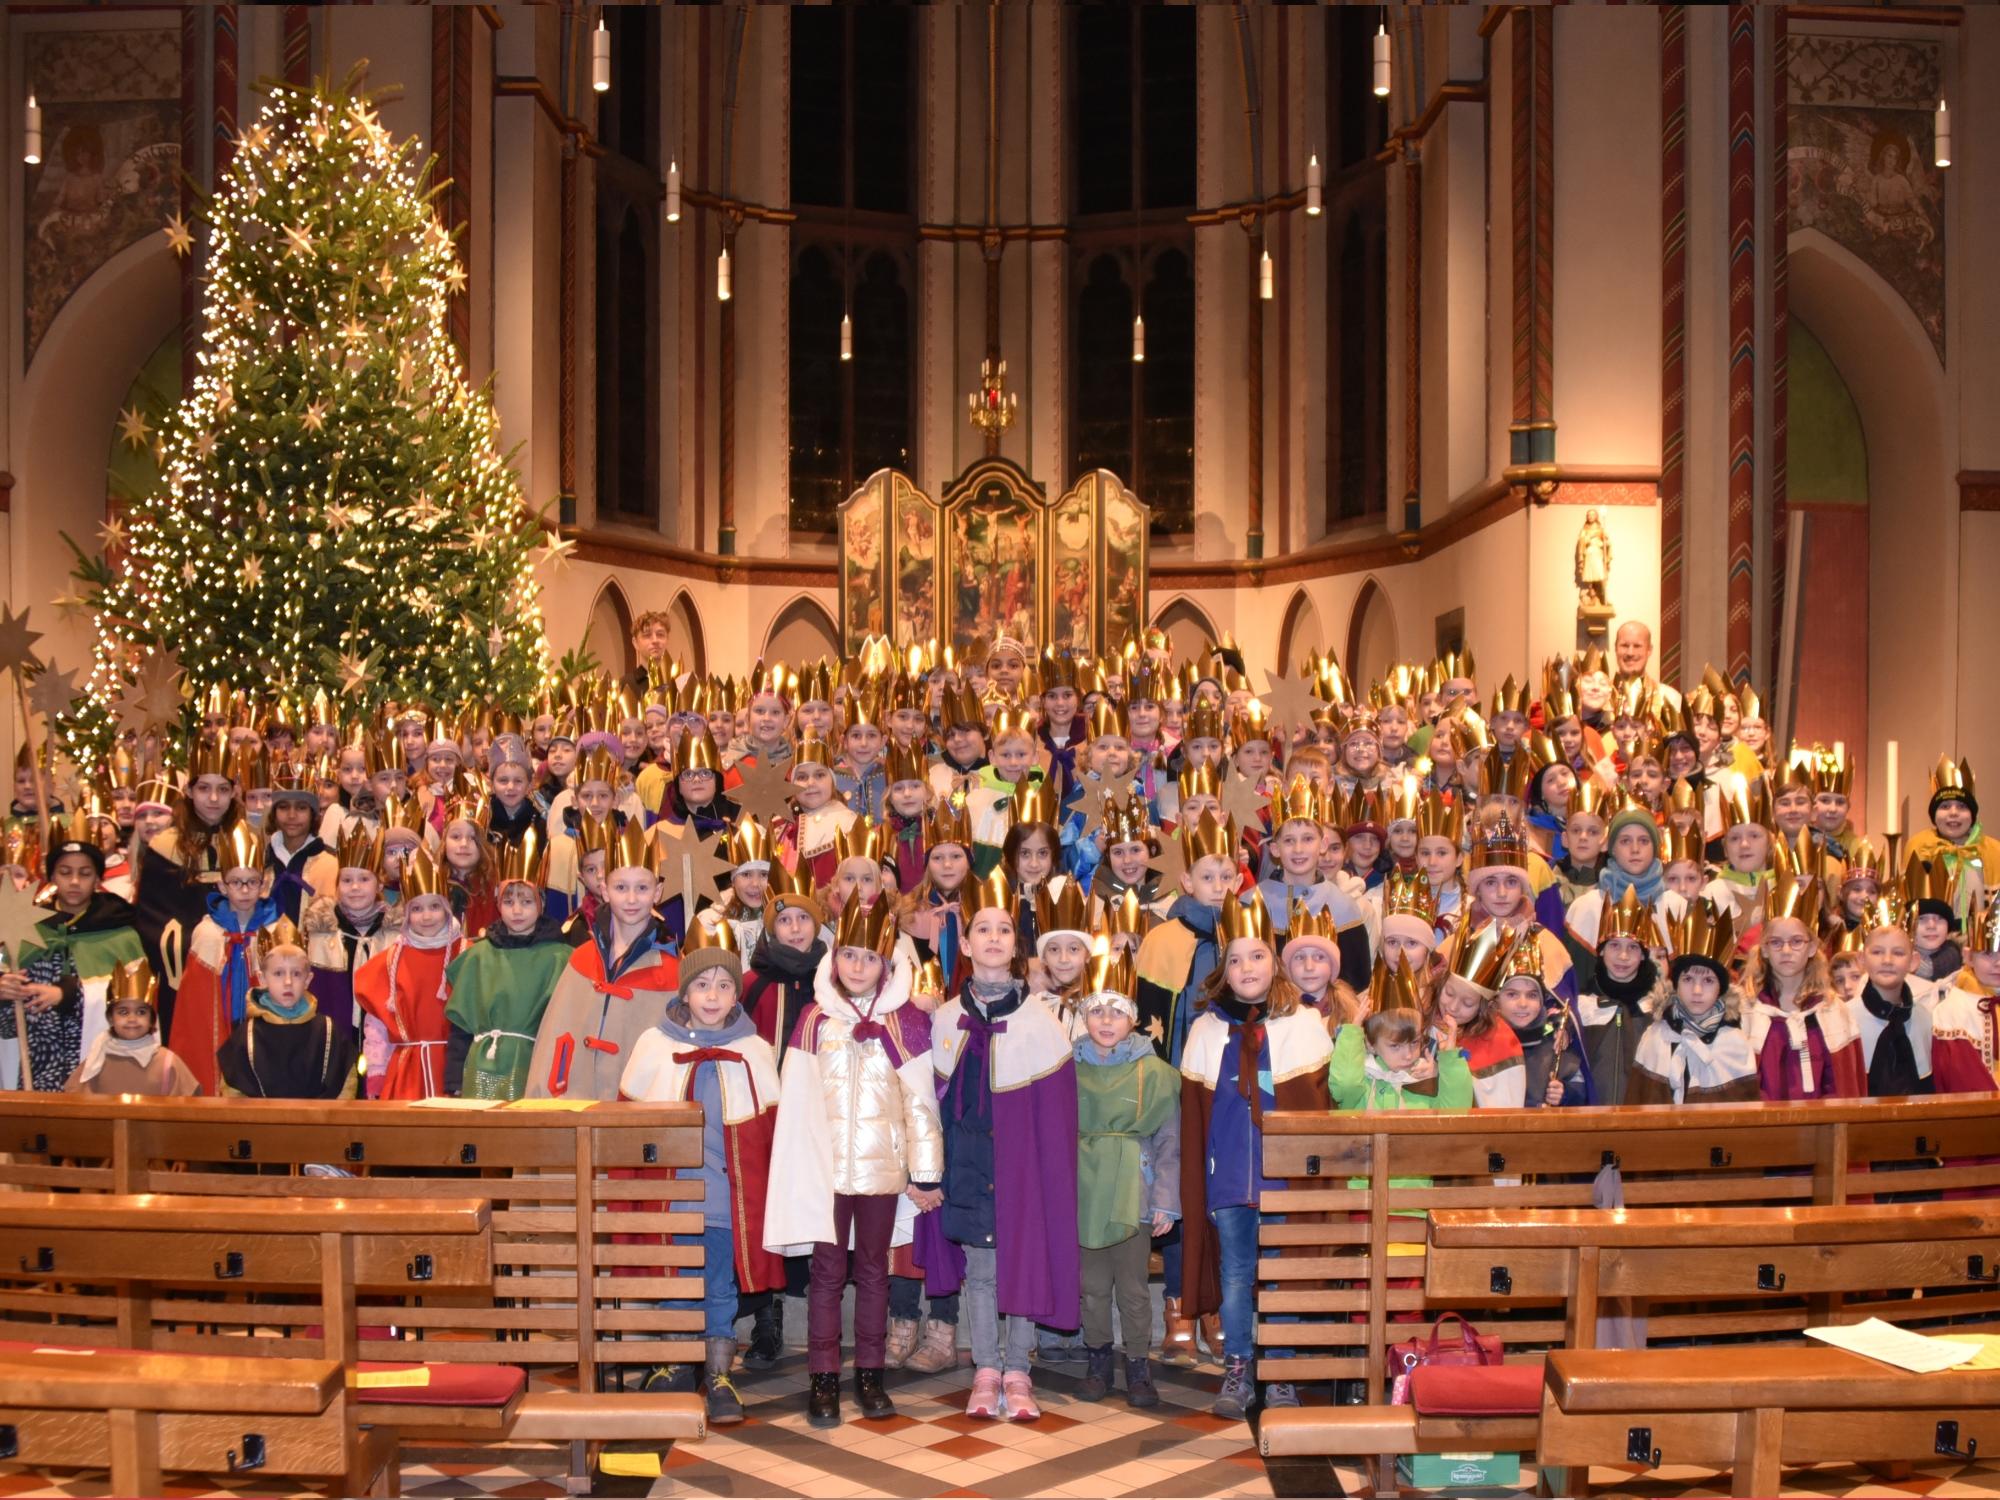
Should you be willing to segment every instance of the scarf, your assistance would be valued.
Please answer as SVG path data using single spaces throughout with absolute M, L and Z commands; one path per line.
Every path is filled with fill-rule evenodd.
M 1249 1107 L 1254 1128 L 1262 1133 L 1262 1107 L 1259 1068 L 1265 1040 L 1264 1005 L 1262 1001 L 1245 1001 L 1231 992 L 1221 998 L 1216 1008 L 1230 1025 L 1241 1028 L 1236 1080 L 1237 1091 Z
M 752 960 L 752 968 L 787 983 L 810 980 L 827 952 L 824 941 L 816 937 L 808 950 L 801 951 L 780 943 L 767 931 Z
M 1671 1001 L 1668 1017 L 1669 1024 L 1677 1033 L 1690 1034 L 1704 1044 L 1712 1042 L 1722 1027 L 1727 1023 L 1725 1008 L 1720 999 L 1706 1016 L 1697 1018 L 1686 1011 L 1677 993 Z
M 266 991 L 260 990 L 256 992 L 255 1005 L 256 1010 L 274 1021 L 286 1024 L 294 1024 L 310 1019 L 316 1008 L 315 998 L 309 990 L 298 1000 L 289 1006 L 282 1006 Z
M 1656 985 L 1658 976 L 1654 962 L 1649 958 L 1643 960 L 1630 981 L 1617 981 L 1601 964 L 1596 987 L 1602 997 L 1629 1011 L 1638 1012 Z
M 218 978 L 228 1001 L 228 1012 L 232 1026 L 241 1024 L 246 1014 L 250 984 L 248 946 L 254 934 L 277 920 L 278 910 L 275 900 L 267 896 L 260 899 L 248 918 L 240 920 L 226 897 L 218 891 L 207 896 L 207 915 L 232 939 L 227 943 L 223 968 Z
M 1079 1065 L 1111 1067 L 1157 1055 L 1149 1039 L 1135 1031 L 1123 1039 L 1107 1053 L 1101 1053 L 1095 1042 L 1087 1036 L 1078 1037 L 1073 1045 L 1073 1056 Z
M 85 1084 L 99 1075 L 108 1057 L 128 1058 L 141 1068 L 148 1067 L 161 1048 L 157 1030 L 138 1040 L 118 1039 L 107 1031 L 96 1036 L 78 1071 L 77 1081 Z
M 1917 1094 L 1925 1091 L 1925 1081 L 1918 1073 L 1914 1050 L 1907 1032 L 1907 1024 L 1913 1012 L 1913 1001 L 1907 984 L 1901 985 L 1894 1000 L 1884 998 L 1871 981 L 1863 989 L 1861 999 L 1864 1007 L 1883 1025 L 1867 1067 L 1870 1097 Z
M 974 979 L 969 982 L 958 1028 L 969 1035 L 964 1050 L 950 1077 L 946 1098 L 946 1119 L 971 1121 L 991 1132 L 990 1048 L 992 1038 L 1008 1029 L 1007 1017 L 1017 1010 L 1023 998 L 1023 988 L 1013 980 L 994 983 Z
M 402 933 L 391 947 L 387 971 L 387 1006 L 398 1021 L 398 1031 L 402 1030 L 398 1002 L 397 973 L 401 955 L 406 946 L 424 951 L 444 948 L 458 941 L 461 935 L 460 925 L 456 917 L 452 915 L 436 933 L 426 936 L 415 934 L 406 924 Z M 437 997 L 441 1005 L 446 1001 L 449 991 L 448 964 L 441 969 L 437 992 Z
M 1657 902 L 1664 888 L 1664 868 L 1657 854 L 1645 872 L 1637 876 L 1631 875 L 1613 860 L 1607 860 L 1598 878 L 1598 887 L 1607 908 L 1616 905 L 1627 889 L 1636 889 L 1640 901 L 1649 907 Z
M 1947 870 L 1955 875 L 1962 874 L 1962 867 L 1968 863 L 1978 862 L 1979 850 L 1983 837 L 1983 825 L 1975 820 L 1962 841 L 1955 843 L 1940 841 L 1936 852 Z

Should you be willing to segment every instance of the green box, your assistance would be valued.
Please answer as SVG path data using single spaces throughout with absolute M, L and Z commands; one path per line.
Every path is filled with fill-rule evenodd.
M 1400 1456 L 1397 1462 L 1398 1480 L 1410 1487 L 1456 1491 L 1480 1488 L 1518 1488 L 1521 1477 L 1521 1459 L 1518 1453 L 1439 1453 Z

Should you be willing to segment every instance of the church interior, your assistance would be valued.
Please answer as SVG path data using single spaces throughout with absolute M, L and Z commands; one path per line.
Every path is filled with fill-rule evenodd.
M 0 680 L 13 801 L 0 828 L 0 1500 L 99 1495 L 1276 1496 L 1444 1493 L 2000 1496 L 2000 889 L 1976 794 L 2000 747 L 2000 697 L 1983 661 L 2000 561 L 2000 277 L 2000 6 L 1934 0 L 1725 4 L 357 3 L 6 5 L 0 32 L 6 338 L 0 366 Z

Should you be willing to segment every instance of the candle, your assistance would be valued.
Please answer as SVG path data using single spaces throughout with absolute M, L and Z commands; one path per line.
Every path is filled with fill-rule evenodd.
M 1899 762 L 1899 742 L 1890 739 L 1887 743 L 1885 778 L 1886 784 L 1886 810 L 1885 833 L 1891 837 L 1900 833 L 1900 803 L 1898 774 Z

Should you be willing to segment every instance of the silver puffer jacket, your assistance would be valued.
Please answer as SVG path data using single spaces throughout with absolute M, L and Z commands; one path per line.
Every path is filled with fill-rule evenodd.
M 834 956 L 830 951 L 822 960 L 814 979 L 814 999 L 819 1011 L 817 1055 L 831 1136 L 833 1190 L 839 1194 L 868 1195 L 901 1193 L 910 1183 L 935 1184 L 943 1177 L 943 1139 L 937 1111 L 933 1068 L 928 1050 L 908 1059 L 899 1071 L 880 1040 L 854 1041 L 852 1031 L 865 1017 L 854 1001 L 841 994 L 833 975 Z M 869 1018 L 881 1023 L 910 1002 L 912 971 L 906 960 L 893 961 L 884 990 L 869 1010 Z

